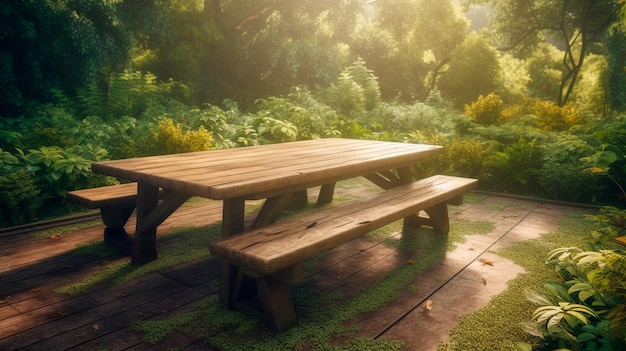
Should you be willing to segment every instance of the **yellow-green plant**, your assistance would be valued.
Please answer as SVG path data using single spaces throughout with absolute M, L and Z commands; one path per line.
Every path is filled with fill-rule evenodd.
M 176 123 L 170 118 L 163 118 L 159 123 L 157 128 L 150 129 L 150 134 L 144 140 L 144 145 L 142 145 L 143 153 L 147 155 L 181 153 L 186 152 L 210 150 L 212 147 L 212 133 L 202 126 L 199 127 L 195 130 L 184 130 L 180 123 Z
M 491 93 L 486 96 L 480 95 L 477 100 L 468 105 L 464 105 L 464 111 L 467 116 L 473 118 L 478 123 L 484 125 L 490 125 L 499 124 L 502 122 L 501 117 L 504 102 L 496 93 Z
M 561 131 L 566 130 L 575 125 L 581 124 L 581 114 L 579 108 L 571 102 L 562 107 L 559 106 L 552 101 L 548 101 L 536 100 L 532 110 L 535 115 L 539 117 L 539 127 L 544 130 L 548 130 Z

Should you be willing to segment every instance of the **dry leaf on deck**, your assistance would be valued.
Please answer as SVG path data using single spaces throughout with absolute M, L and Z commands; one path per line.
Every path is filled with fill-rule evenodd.
M 494 266 L 494 262 L 485 258 L 480 258 L 477 260 L 485 265 Z
M 432 300 L 427 300 L 422 304 L 422 308 L 429 311 L 433 308 L 432 307 L 433 303 Z
M 53 234 L 55 235 L 51 235 L 50 238 L 53 239 L 58 239 L 62 238 L 62 235 L 60 234 Z
M 98 324 L 93 324 L 92 327 L 92 329 L 95 330 L 93 331 L 97 333 L 99 330 L 99 326 Z

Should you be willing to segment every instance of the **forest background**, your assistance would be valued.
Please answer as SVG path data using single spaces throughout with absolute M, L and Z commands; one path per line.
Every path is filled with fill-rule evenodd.
M 623 0 L 498 1 L 402 0 L 23 0 L 0 2 L 0 226 L 11 226 L 77 210 L 65 200 L 66 191 L 117 183 L 114 179 L 91 174 L 91 162 L 168 153 L 235 147 L 326 137 L 360 138 L 444 145 L 447 153 L 414 169 L 417 176 L 440 173 L 480 178 L 481 189 L 575 202 L 624 205 L 626 170 L 626 16 Z

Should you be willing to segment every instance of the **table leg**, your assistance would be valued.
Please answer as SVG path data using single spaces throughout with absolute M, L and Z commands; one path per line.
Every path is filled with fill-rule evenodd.
M 223 202 L 223 210 L 222 223 L 221 236 L 224 237 L 243 232 L 244 231 L 245 211 L 245 199 L 241 198 L 237 198 L 233 199 L 225 199 Z
M 321 186 L 318 198 L 317 205 L 319 206 L 331 203 L 333 199 L 334 191 L 336 183 L 328 183 L 330 184 L 325 184 Z
M 146 227 L 141 225 L 142 221 L 153 211 L 158 207 L 159 195 L 159 187 L 153 186 L 140 181 L 138 184 L 137 203 L 137 223 L 133 246 L 131 263 L 136 264 L 143 264 L 151 261 L 157 259 L 156 246 L 156 226 Z

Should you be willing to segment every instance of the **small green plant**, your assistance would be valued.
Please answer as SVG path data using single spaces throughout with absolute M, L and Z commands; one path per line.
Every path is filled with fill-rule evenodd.
M 618 154 L 612 151 L 607 150 L 608 144 L 603 144 L 593 155 L 581 158 L 580 160 L 586 163 L 587 167 L 584 171 L 588 173 L 605 176 L 609 178 L 619 190 L 619 196 L 617 197 L 626 200 L 626 190 L 622 180 L 619 175 L 626 173 L 626 167 L 625 165 L 621 171 L 616 171 L 612 169 L 612 165 L 617 163 L 619 159 Z M 626 158 L 625 154 L 622 159 Z
M 547 256 L 547 264 L 554 267 L 561 282 L 547 282 L 543 292 L 530 295 L 529 300 L 540 305 L 531 316 L 545 341 L 544 348 L 556 348 L 572 350 L 610 350 L 623 348 L 626 344 L 626 257 L 623 250 L 584 251 L 576 247 L 566 247 L 552 250 Z

